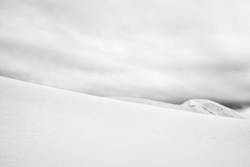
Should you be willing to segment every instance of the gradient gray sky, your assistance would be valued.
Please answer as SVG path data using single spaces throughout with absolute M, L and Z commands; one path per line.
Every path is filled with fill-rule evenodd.
M 141 97 L 172 102 L 179 102 L 192 98 L 207 98 L 221 102 L 250 103 L 250 97 L 250 2 L 238 0 L 150 0 L 90 0 L 0 0 L 0 75 L 37 83 L 93 94 L 107 96 L 118 96 Z

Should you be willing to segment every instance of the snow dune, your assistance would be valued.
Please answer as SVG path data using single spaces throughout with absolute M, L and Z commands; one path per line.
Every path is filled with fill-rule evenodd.
M 189 166 L 196 167 L 250 167 L 250 121 L 248 120 L 209 116 L 190 112 L 181 112 L 177 109 L 164 108 L 92 96 L 23 82 L 0 77 L 0 167 L 60 167 L 64 166 L 83 167 L 101 167 L 105 166 L 112 167 L 167 167 L 185 167 Z
M 202 99 L 193 99 L 185 101 L 184 103 L 180 105 L 167 103 L 165 102 L 158 101 L 147 99 L 142 98 L 124 97 L 116 97 L 115 99 L 123 100 L 127 101 L 134 102 L 151 105 L 167 108 L 175 109 L 179 111 L 183 111 L 187 112 L 187 111 L 199 113 L 212 115 L 217 116 L 229 117 L 234 118 L 239 118 L 244 119 L 248 117 L 242 116 L 243 114 L 238 111 L 234 110 L 222 105 L 210 100 Z M 246 114 L 247 116 L 246 112 L 243 112 L 245 116 Z

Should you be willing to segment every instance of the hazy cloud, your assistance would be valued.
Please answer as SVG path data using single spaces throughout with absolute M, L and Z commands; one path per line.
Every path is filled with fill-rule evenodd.
M 249 19 L 250 13 L 250 3 L 243 1 L 223 1 L 171 0 L 167 1 L 159 0 L 149 1 L 129 0 L 125 1 L 107 0 L 74 0 L 70 1 L 62 0 L 1 0 L 0 5 L 0 75 L 62 88 L 104 96 L 125 96 L 142 97 L 173 102 L 179 102 L 191 98 L 208 98 L 227 103 L 250 103 L 250 97 L 250 23 Z

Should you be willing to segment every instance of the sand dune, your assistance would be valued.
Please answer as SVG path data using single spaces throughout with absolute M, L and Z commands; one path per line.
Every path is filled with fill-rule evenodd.
M 60 167 L 64 166 L 83 167 L 101 167 L 105 166 L 114 167 L 120 167 L 124 166 L 129 167 L 164 167 L 168 166 L 175 167 L 185 167 L 189 166 L 196 167 L 250 167 L 250 121 L 248 120 L 218 117 L 187 112 L 181 112 L 176 109 L 158 107 L 92 96 L 23 82 L 0 77 L 0 167 Z

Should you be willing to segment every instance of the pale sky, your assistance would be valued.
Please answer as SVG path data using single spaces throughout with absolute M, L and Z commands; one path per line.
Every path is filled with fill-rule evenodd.
M 191 98 L 206 98 L 225 103 L 245 104 L 250 102 L 250 2 L 237 0 L 141 0 L 33 0 L 0 0 L 0 75 L 60 88 L 98 95 L 111 96 L 142 97 L 169 102 L 178 103 Z

